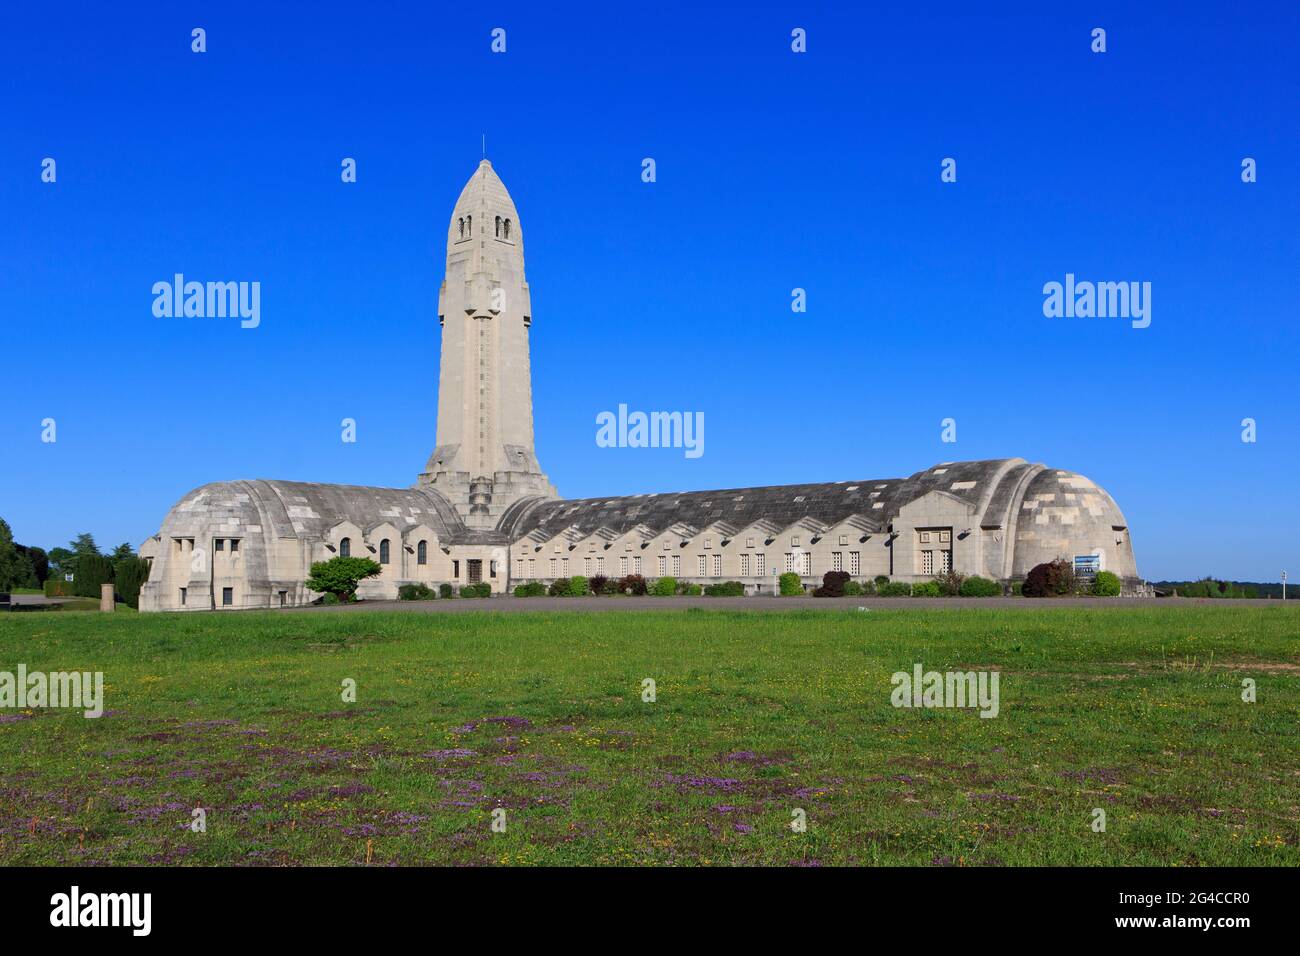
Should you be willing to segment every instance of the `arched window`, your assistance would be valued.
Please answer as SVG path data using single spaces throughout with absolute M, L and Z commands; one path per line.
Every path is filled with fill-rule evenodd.
M 341 557 L 351 557 L 351 547 L 350 538 L 344 537 L 339 541 L 339 553 Z
M 390 564 L 390 544 L 388 539 L 384 539 L 380 541 L 379 558 L 381 564 Z
M 495 220 L 495 236 L 500 239 L 502 235 L 502 217 L 496 215 Z
M 472 215 L 466 217 L 466 235 L 472 238 Z
M 459 233 L 459 238 L 464 240 L 465 232 L 465 221 L 464 217 L 460 217 L 458 221 Z
M 511 236 L 511 221 L 508 219 L 504 219 L 503 224 L 502 231 L 504 239 L 509 240 Z
M 427 565 L 427 542 L 422 540 L 417 544 L 417 565 Z

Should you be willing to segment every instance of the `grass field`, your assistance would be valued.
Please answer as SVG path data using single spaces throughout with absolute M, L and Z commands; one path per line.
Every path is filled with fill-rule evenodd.
M 1282 607 L 1162 607 L 751 612 L 699 611 L 573 614 L 261 613 L 164 615 L 18 614 L 0 617 L 0 671 L 103 670 L 106 714 L 97 721 L 66 710 L 0 710 L 0 864 L 511 864 L 1300 865 L 1300 615 Z M 918 663 L 928 670 L 1000 670 L 1000 716 L 983 720 L 972 710 L 895 709 L 889 677 Z M 207 811 L 207 833 L 189 829 L 195 806 Z M 1257 703 L 1242 702 L 1242 678 L 1257 681 Z M 341 700 L 344 679 L 356 680 L 357 703 Z M 657 701 L 642 702 L 643 679 L 656 681 Z M 1093 832 L 1094 807 L 1107 813 L 1106 832 Z M 492 832 L 493 808 L 504 808 L 505 832 Z M 806 812 L 807 832 L 789 827 L 796 808 Z

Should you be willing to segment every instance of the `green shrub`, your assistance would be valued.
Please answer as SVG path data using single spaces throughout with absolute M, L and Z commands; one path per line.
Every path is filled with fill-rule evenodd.
M 305 585 L 312 591 L 333 594 L 342 601 L 347 602 L 353 597 L 361 580 L 379 575 L 382 571 L 381 565 L 369 558 L 336 556 L 327 561 L 313 563 Z
M 1091 587 L 1092 594 L 1099 596 L 1119 596 L 1122 588 L 1120 578 L 1112 572 L 1106 571 L 1099 571 L 1096 576 Z
M 864 592 L 863 585 L 856 581 L 850 580 L 845 582 L 843 592 L 845 596 L 861 596 Z
M 440 584 L 438 589 L 440 598 L 445 599 L 449 599 L 453 597 L 455 593 L 452 584 L 444 582 Z
M 735 580 L 707 585 L 702 592 L 707 596 L 718 596 L 722 597 L 735 596 L 739 597 L 745 595 L 745 585 L 741 582 Z
M 901 582 L 891 582 L 887 580 L 884 584 L 878 584 L 876 591 L 878 596 L 883 597 L 905 597 L 911 595 L 911 587 L 907 583 Z
M 333 605 L 341 603 L 339 597 L 335 594 L 326 592 L 319 600 L 319 603 L 323 605 Z
M 553 597 L 568 596 L 571 582 L 569 578 L 556 578 L 549 586 L 548 591 L 548 595 Z
M 407 601 L 424 600 L 433 600 L 436 596 L 436 592 L 423 583 L 409 583 L 398 586 L 398 596 L 399 600 Z
M 477 597 L 477 589 L 475 585 L 466 584 L 459 587 L 459 596 L 462 598 L 472 598 Z
M 610 593 L 607 589 L 610 583 L 610 579 L 603 575 L 594 575 L 589 580 L 589 585 L 591 593 L 595 595 L 600 595 Z
M 568 596 L 577 597 L 587 596 L 591 591 L 589 580 L 584 576 L 578 575 L 571 578 L 569 583 Z
M 878 575 L 872 580 L 878 593 L 882 587 L 883 587 L 891 583 L 888 576 L 884 575 Z
M 536 597 L 545 596 L 546 592 L 546 587 L 541 581 L 531 581 L 524 584 L 518 585 L 514 590 L 514 597 Z
M 677 590 L 677 580 L 673 577 L 667 576 L 659 578 L 655 581 L 650 593 L 656 596 L 672 596 L 676 594 Z
M 129 556 L 118 560 L 115 570 L 115 589 L 125 603 L 132 608 L 139 609 L 139 594 L 143 585 L 148 579 L 150 571 L 150 561 L 135 556 Z
M 1002 591 L 1000 585 L 996 582 L 976 575 L 966 578 L 960 586 L 959 594 L 963 597 L 991 597 L 1001 595 Z
M 938 597 L 943 596 L 943 591 L 939 582 L 932 580 L 914 584 L 911 589 L 911 597 Z
M 792 572 L 788 572 L 780 575 L 778 583 L 780 596 L 791 596 L 802 595 L 804 592 L 800 577 L 797 573 Z
M 1023 596 L 1023 581 L 1015 581 L 1010 584 L 1010 591 L 1012 595 L 1018 597 Z
M 702 586 L 697 583 L 689 582 L 683 582 L 679 587 L 679 593 L 686 596 L 698 596 L 702 594 Z

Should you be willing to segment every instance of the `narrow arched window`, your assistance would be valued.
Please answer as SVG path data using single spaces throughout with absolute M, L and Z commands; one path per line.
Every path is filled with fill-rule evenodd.
M 495 236 L 500 239 L 502 235 L 502 225 L 503 219 L 499 216 L 495 216 Z
M 458 222 L 459 232 L 459 238 L 463 240 L 465 233 L 465 221 L 464 217 L 460 217 Z
M 422 540 L 417 544 L 417 564 L 422 565 L 427 565 L 427 542 Z
M 472 215 L 466 217 L 466 232 L 467 236 L 472 237 Z
M 508 218 L 503 221 L 503 239 L 509 240 L 511 236 L 511 222 Z
M 388 539 L 383 539 L 380 543 L 379 556 L 381 564 L 390 564 L 390 544 Z
M 351 557 L 351 545 L 350 538 L 344 537 L 339 541 L 339 553 L 341 557 Z

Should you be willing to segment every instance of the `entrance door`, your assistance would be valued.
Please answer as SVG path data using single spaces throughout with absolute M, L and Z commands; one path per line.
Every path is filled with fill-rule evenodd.
M 470 584 L 476 584 L 482 581 L 482 565 L 483 563 L 481 559 L 467 559 L 467 579 Z

